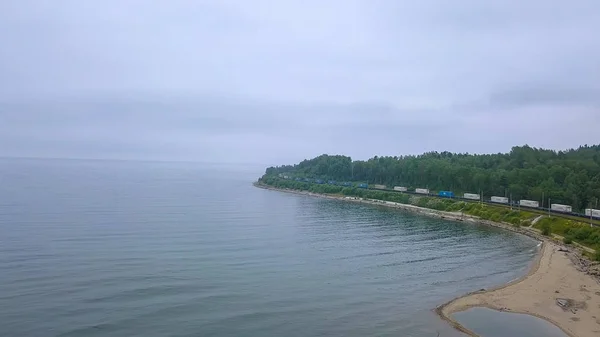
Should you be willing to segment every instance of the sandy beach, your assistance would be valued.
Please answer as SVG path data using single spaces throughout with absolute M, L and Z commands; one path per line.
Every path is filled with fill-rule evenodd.
M 500 287 L 486 291 L 472 293 L 454 300 L 441 306 L 437 310 L 441 317 L 449 322 L 458 329 L 472 336 L 477 336 L 453 319 L 451 314 L 474 307 L 483 307 L 510 312 L 533 315 L 551 322 L 563 330 L 567 335 L 575 337 L 585 337 L 600 336 L 600 285 L 594 278 L 581 272 L 576 269 L 567 252 L 559 251 L 560 247 L 550 242 L 545 242 L 541 248 L 541 252 L 528 274 L 523 278 Z
M 509 224 L 487 221 L 459 213 L 438 211 L 415 206 L 375 200 L 343 197 L 268 187 L 263 185 L 258 187 L 281 191 L 360 203 L 365 203 L 407 210 L 428 216 L 478 223 L 498 227 L 522 234 L 544 242 L 528 274 L 509 283 L 496 288 L 478 291 L 462 296 L 440 306 L 435 310 L 439 315 L 457 329 L 471 336 L 478 336 L 452 318 L 452 314 L 475 307 L 485 307 L 502 311 L 532 315 L 546 320 L 557 326 L 569 336 L 576 337 L 585 337 L 600 336 L 600 284 L 597 279 L 577 269 L 573 261 L 582 260 L 572 247 L 566 249 L 548 238 L 529 228 L 517 228 Z

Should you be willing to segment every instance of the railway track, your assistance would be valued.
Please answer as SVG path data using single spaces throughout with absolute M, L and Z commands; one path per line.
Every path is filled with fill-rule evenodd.
M 525 210 L 532 213 L 543 215 L 548 215 L 550 214 L 555 216 L 578 221 L 580 222 L 589 223 L 593 226 L 600 227 L 600 218 L 597 217 L 591 218 L 587 215 L 573 212 L 563 212 L 541 207 L 529 207 L 514 203 L 510 204 L 498 202 L 494 202 L 490 200 L 477 200 L 454 196 L 450 197 L 429 193 L 425 194 L 412 191 L 401 191 L 385 188 L 375 188 L 363 183 L 357 185 L 351 182 L 344 183 L 341 185 L 333 182 L 334 185 L 338 185 L 344 187 L 356 187 L 366 190 L 393 193 L 404 193 L 419 196 L 424 196 L 442 199 L 456 200 L 473 203 L 481 203 L 497 207 L 514 209 L 519 210 Z M 305 180 L 301 180 L 301 182 L 311 184 L 332 184 L 332 182 L 327 182 L 323 179 L 316 179 L 315 181 Z M 293 179 L 285 177 L 284 179 Z
M 367 188 L 368 190 L 375 191 L 379 191 L 397 193 L 404 193 L 419 196 L 424 196 L 442 199 L 447 199 L 473 203 L 480 203 L 502 208 L 517 210 L 525 210 L 532 213 L 543 215 L 548 215 L 550 214 L 555 216 L 583 222 L 589 223 L 596 227 L 600 227 L 600 219 L 594 218 L 590 219 L 590 217 L 583 214 L 575 213 L 566 213 L 539 207 L 539 208 L 523 206 L 516 204 L 506 204 L 495 202 L 488 200 L 476 200 L 459 197 L 443 197 L 432 193 L 426 194 L 422 194 L 409 191 L 397 191 L 390 189 L 385 189 Z

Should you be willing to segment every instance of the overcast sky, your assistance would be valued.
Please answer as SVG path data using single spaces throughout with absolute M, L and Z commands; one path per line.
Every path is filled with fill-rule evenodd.
M 600 1 L 596 0 L 488 0 L 364 0 L 293 1 L 231 0 L 197 1 L 97 0 L 0 1 L 0 156 L 22 156 L 175 160 L 285 164 L 324 153 L 349 155 L 359 160 L 378 155 L 414 154 L 432 150 L 476 153 L 507 152 L 515 144 L 562 149 L 600 142 Z

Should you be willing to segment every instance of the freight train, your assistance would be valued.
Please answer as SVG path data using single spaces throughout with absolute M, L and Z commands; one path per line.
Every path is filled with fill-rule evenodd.
M 441 191 L 434 193 L 427 188 L 416 188 L 409 190 L 409 187 L 399 186 L 393 186 L 393 188 L 389 188 L 385 185 L 379 184 L 370 185 L 366 183 L 343 182 L 329 181 L 325 182 L 321 179 L 301 178 L 294 178 L 294 180 L 303 182 L 321 184 L 328 183 L 326 184 L 348 187 L 357 187 L 357 188 L 374 190 L 423 195 L 435 197 L 457 199 L 468 201 L 478 201 L 483 203 L 512 205 L 514 207 L 537 210 L 547 211 L 553 213 L 564 214 L 589 219 L 591 218 L 600 220 L 600 210 L 596 209 L 585 209 L 584 214 L 580 213 L 574 212 L 571 206 L 560 204 L 551 204 L 549 209 L 545 207 L 540 207 L 539 201 L 528 200 L 524 199 L 516 201 L 509 200 L 509 198 L 500 196 L 492 196 L 488 199 L 484 199 L 482 195 L 473 193 L 464 193 L 463 196 L 455 196 L 454 192 L 450 191 Z M 279 177 L 285 179 L 293 179 L 289 176 L 280 174 Z

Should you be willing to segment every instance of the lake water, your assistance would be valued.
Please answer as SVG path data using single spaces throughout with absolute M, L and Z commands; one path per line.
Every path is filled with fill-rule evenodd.
M 39 337 L 58 336 L 144 336 L 263 336 L 437 336 L 463 336 L 438 318 L 432 310 L 440 304 L 466 292 L 503 283 L 523 274 L 537 251 L 536 242 L 514 234 L 485 227 L 422 217 L 396 210 L 259 189 L 250 185 L 262 172 L 256 168 L 207 166 L 199 164 L 62 160 L 5 160 L 0 161 L 0 336 Z

